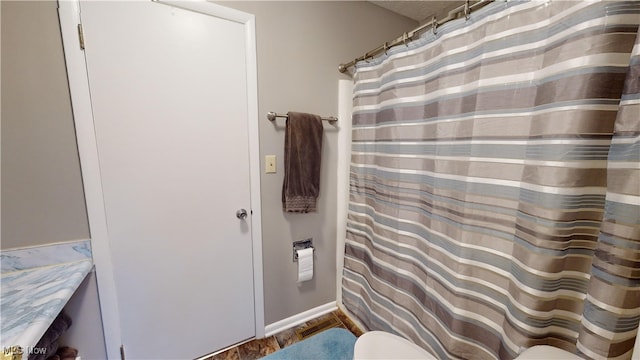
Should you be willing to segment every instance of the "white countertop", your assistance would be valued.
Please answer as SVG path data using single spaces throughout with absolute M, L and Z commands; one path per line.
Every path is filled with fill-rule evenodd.
M 5 268 L 0 277 L 0 345 L 3 351 L 11 347 L 20 346 L 26 353 L 34 347 L 94 266 L 90 257 L 71 261 L 21 269 L 11 271 Z M 7 260 L 8 256 L 4 255 L 2 260 Z

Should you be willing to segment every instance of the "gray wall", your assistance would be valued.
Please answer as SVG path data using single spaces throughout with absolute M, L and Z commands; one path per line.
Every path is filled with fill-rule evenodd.
M 89 234 L 79 163 L 57 12 L 57 3 L 53 1 L 34 2 L 28 1 L 1 1 L 1 158 L 1 248 L 5 249 L 88 238 Z
M 261 175 L 265 309 L 265 321 L 267 325 L 310 309 L 334 301 L 336 297 L 336 234 L 337 188 L 335 168 L 337 163 L 337 127 L 325 123 L 320 196 L 317 213 L 303 214 L 286 214 L 282 212 L 281 193 L 283 178 L 284 119 L 277 119 L 274 124 L 265 119 L 268 111 L 283 113 L 291 110 L 318 114 L 324 116 L 336 116 L 338 111 L 338 79 L 350 77 L 337 72 L 338 64 L 349 61 L 415 27 L 417 23 L 366 2 L 322 1 L 318 2 L 220 2 L 221 4 L 254 14 L 256 18 L 260 130 L 260 152 L 264 161 L 264 155 L 273 154 L 277 156 L 277 174 L 264 174 L 264 163 Z M 297 264 L 292 262 L 292 242 L 312 237 L 316 249 L 314 280 L 297 285 Z

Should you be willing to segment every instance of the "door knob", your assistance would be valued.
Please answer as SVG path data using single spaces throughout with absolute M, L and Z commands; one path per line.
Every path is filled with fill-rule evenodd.
M 236 212 L 236 216 L 237 218 L 242 220 L 246 219 L 247 215 L 247 211 L 245 209 L 241 209 Z

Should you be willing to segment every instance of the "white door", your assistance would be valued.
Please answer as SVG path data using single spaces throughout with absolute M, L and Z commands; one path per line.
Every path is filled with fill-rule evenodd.
M 107 225 L 119 312 L 122 341 L 127 359 L 181 359 L 194 358 L 255 336 L 250 200 L 246 34 L 243 24 L 155 2 L 87 2 L 81 3 L 81 17 L 85 41 L 85 52 Z M 237 218 L 236 213 L 240 208 L 249 212 L 246 219 Z

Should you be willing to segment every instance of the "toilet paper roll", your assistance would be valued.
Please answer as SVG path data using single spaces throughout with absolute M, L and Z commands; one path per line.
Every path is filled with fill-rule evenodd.
M 311 280 L 313 276 L 313 248 L 308 248 L 304 249 L 296 250 L 298 257 L 298 282 L 301 282 Z

